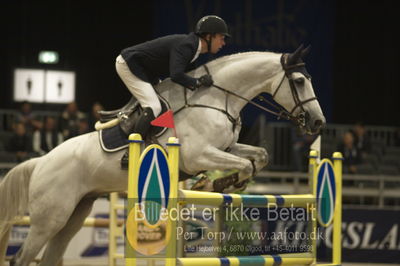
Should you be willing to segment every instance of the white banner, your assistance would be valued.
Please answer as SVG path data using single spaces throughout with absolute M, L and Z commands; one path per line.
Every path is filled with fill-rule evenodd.
M 75 100 L 75 72 L 71 71 L 61 71 L 34 69 L 24 69 L 15 69 L 14 74 L 14 101 L 20 102 L 25 101 L 37 103 L 69 103 Z
M 44 101 L 44 92 L 45 72 L 44 70 L 32 69 L 16 69 L 14 72 L 14 101 L 24 101 L 35 102 L 40 103 Z
M 46 87 L 45 92 L 45 102 L 50 103 L 69 103 L 75 100 L 75 73 L 68 71 L 46 71 L 46 79 L 45 83 Z

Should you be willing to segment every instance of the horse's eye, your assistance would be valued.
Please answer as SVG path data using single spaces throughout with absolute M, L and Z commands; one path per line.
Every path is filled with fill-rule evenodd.
M 302 78 L 297 78 L 294 80 L 296 84 L 301 85 L 305 84 L 304 83 L 304 78 L 300 77 Z

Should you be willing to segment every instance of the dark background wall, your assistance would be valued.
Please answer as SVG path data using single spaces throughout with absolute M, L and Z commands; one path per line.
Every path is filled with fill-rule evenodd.
M 0 68 L 0 87 L 1 93 L 0 108 L 8 108 L 17 106 L 12 100 L 12 78 L 14 67 L 44 67 L 76 71 L 76 100 L 81 109 L 88 111 L 94 101 L 99 101 L 107 108 L 113 108 L 123 104 L 130 95 L 115 72 L 115 58 L 122 49 L 133 44 L 145 41 L 152 37 L 152 1 L 146 1 L 119 1 L 77 1 L 71 0 L 49 1 L 1 1 L 0 13 L 1 24 L 7 30 L 3 31 L 0 44 L 1 55 Z M 39 50 L 54 50 L 60 52 L 60 62 L 54 66 L 38 64 L 38 54 Z M 36 108 L 62 108 L 62 106 L 43 106 Z
M 234 36 L 220 55 L 249 50 L 269 50 L 279 52 L 293 51 L 299 43 L 312 44 L 312 52 L 307 59 L 307 67 L 313 78 L 314 88 L 329 122 L 342 123 L 352 123 L 359 120 L 368 124 L 383 125 L 400 125 L 398 101 L 399 97 L 399 87 L 395 78 L 398 71 L 399 54 L 398 49 L 395 1 L 274 0 L 264 1 L 227 0 L 207 1 L 182 0 L 166 1 L 159 0 L 141 1 L 75 1 L 71 0 L 49 1 L 33 1 L 12 0 L 0 2 L 0 22 L 2 26 L 0 46 L 0 108 L 14 108 L 18 105 L 12 102 L 12 74 L 15 67 L 49 67 L 36 63 L 39 50 L 57 50 L 60 54 L 60 62 L 51 68 L 76 71 L 76 99 L 81 109 L 87 112 L 94 101 L 99 101 L 108 109 L 119 107 L 129 98 L 129 94 L 115 72 L 114 61 L 121 49 L 162 35 L 188 32 L 199 18 L 207 14 L 216 14 L 226 19 Z M 258 114 L 258 110 L 246 107 L 245 114 L 251 120 Z M 62 106 L 50 106 L 40 105 L 34 107 L 42 109 L 64 108 Z
M 400 106 L 398 102 L 400 98 L 398 76 L 400 55 L 399 51 L 400 45 L 398 34 L 398 10 L 395 5 L 397 1 L 337 1 L 336 6 L 334 44 L 332 52 L 334 56 L 334 77 L 332 81 L 334 86 L 334 95 L 333 100 L 334 106 L 333 121 L 346 123 L 358 120 L 364 121 L 370 124 L 400 125 Z

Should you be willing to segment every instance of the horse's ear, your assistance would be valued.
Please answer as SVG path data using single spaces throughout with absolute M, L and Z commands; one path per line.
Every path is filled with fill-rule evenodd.
M 311 46 L 312 45 L 308 45 L 306 48 L 301 51 L 301 58 L 303 58 L 310 52 Z
M 296 64 L 301 57 L 303 48 L 303 44 L 301 44 L 296 50 L 296 51 L 290 54 L 289 54 L 287 62 L 289 66 L 290 65 Z

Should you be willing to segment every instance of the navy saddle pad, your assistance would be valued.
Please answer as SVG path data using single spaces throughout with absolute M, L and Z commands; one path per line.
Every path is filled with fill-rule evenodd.
M 128 147 L 129 141 L 128 142 L 128 137 L 122 130 L 119 125 L 109 128 L 100 130 L 99 134 L 100 142 L 102 149 L 107 152 L 113 152 L 121 150 Z

